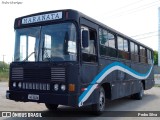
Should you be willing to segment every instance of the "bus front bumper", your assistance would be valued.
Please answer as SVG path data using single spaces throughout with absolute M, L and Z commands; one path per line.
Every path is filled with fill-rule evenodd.
M 6 92 L 6 98 L 12 100 L 23 102 L 32 102 L 43 103 L 54 104 L 65 105 L 69 106 L 78 107 L 78 102 L 77 98 L 78 99 L 77 95 L 60 94 L 46 93 L 36 93 L 32 92 L 20 91 L 15 91 L 9 90 L 7 91 Z

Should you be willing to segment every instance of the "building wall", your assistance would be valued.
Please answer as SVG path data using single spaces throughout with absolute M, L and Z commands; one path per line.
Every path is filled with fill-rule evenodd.
M 160 74 L 160 66 L 154 66 L 154 74 Z
M 160 8 L 159 6 L 158 13 L 158 32 L 159 30 L 158 35 L 158 40 L 159 38 L 158 43 L 158 66 L 160 66 Z
M 160 84 L 160 66 L 154 66 L 154 76 L 155 84 Z

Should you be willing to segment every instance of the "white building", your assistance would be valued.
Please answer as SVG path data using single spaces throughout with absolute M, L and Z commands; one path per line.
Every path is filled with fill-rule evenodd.
M 158 18 L 158 40 L 159 38 L 158 43 L 158 66 L 160 66 L 160 6 L 159 8 L 158 11 L 159 9 L 158 15 L 159 13 Z

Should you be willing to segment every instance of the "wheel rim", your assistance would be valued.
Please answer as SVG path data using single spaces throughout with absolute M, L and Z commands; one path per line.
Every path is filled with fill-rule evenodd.
M 102 91 L 101 90 L 99 102 L 99 108 L 101 112 L 104 108 L 105 104 L 105 97 Z
M 144 92 L 143 88 L 140 93 L 140 96 L 143 97 L 144 93 Z
M 141 85 L 141 89 L 140 96 L 143 97 L 144 93 L 143 85 Z

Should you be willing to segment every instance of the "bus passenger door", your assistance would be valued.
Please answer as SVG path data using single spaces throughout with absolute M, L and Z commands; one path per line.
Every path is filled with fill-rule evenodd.
M 81 71 L 81 80 L 82 84 L 84 83 L 85 85 L 89 85 L 94 78 L 97 74 L 98 70 L 98 66 L 97 61 L 98 60 L 97 55 L 97 34 L 95 29 L 85 26 L 81 26 L 81 36 L 83 31 L 88 32 L 88 41 L 84 41 L 88 43 L 85 43 L 89 45 L 85 46 L 84 46 L 82 42 L 81 40 L 81 44 L 82 43 L 81 46 L 81 64 L 82 62 Z

